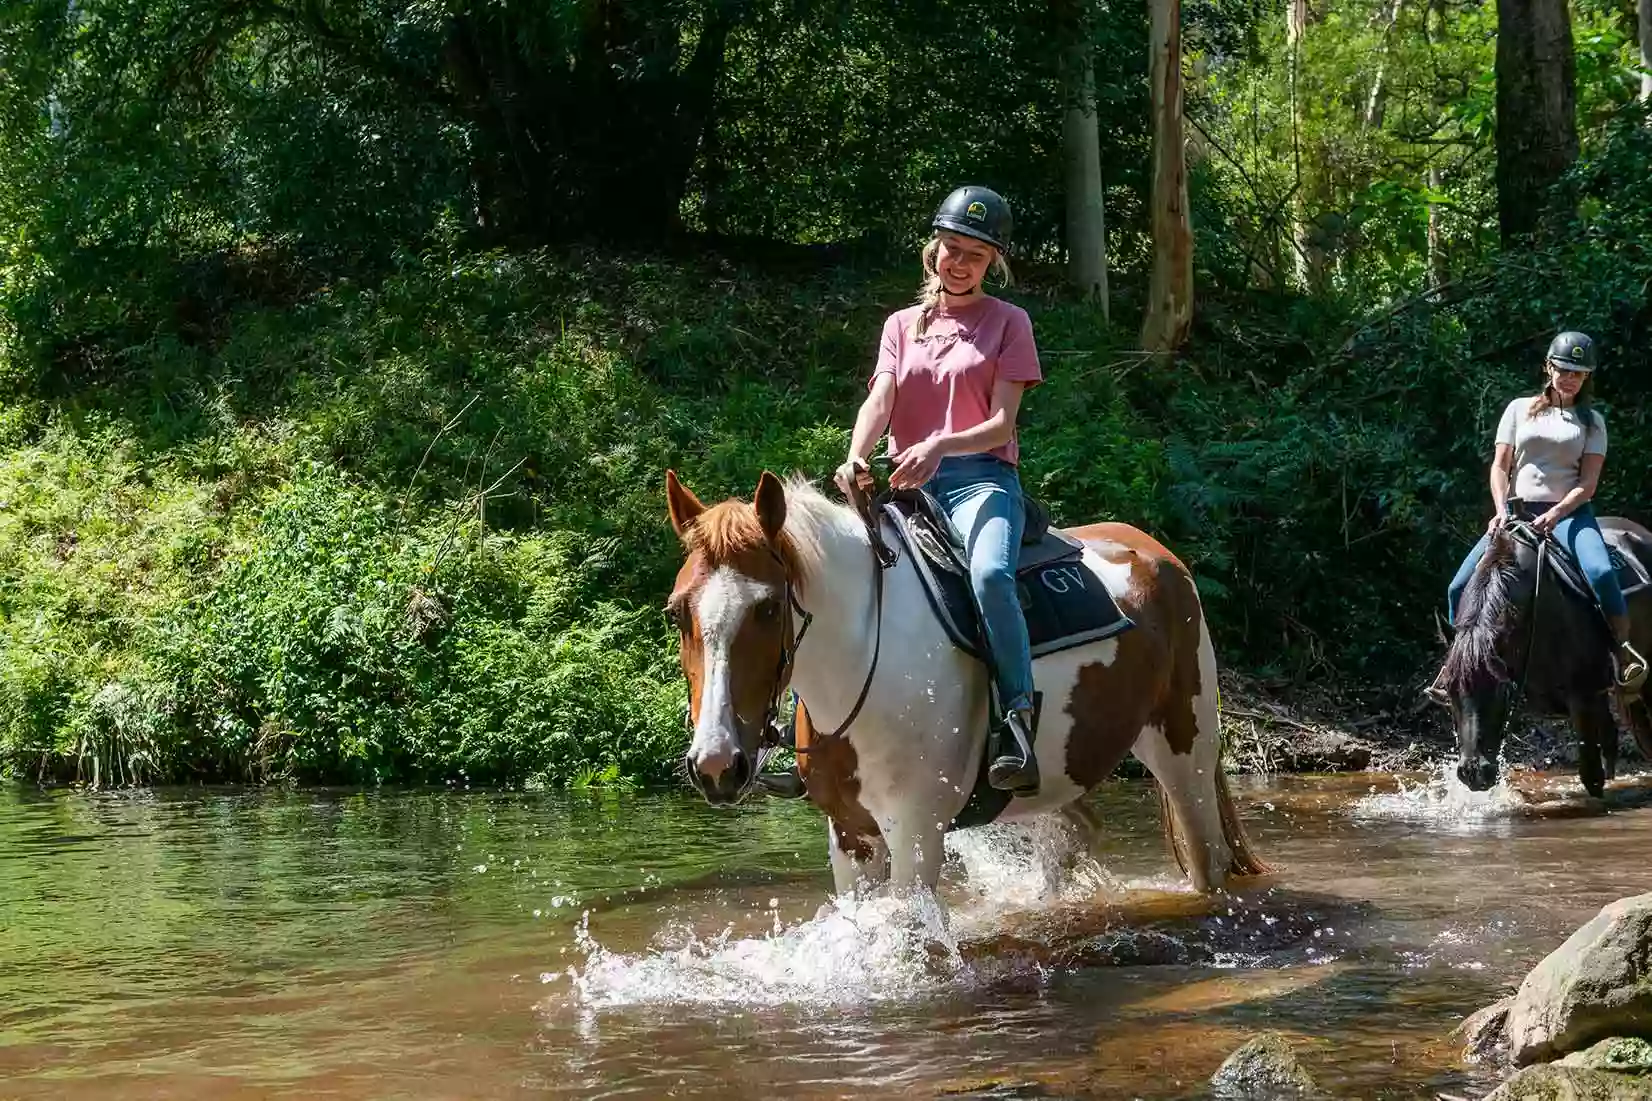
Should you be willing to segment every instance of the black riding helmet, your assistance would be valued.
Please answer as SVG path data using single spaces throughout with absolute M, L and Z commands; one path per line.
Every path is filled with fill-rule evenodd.
M 1550 344 L 1546 357 L 1547 361 L 1570 370 L 1593 372 L 1597 366 L 1597 354 L 1594 342 L 1587 334 L 1568 330 L 1556 336 Z
M 1013 221 L 1009 205 L 999 194 L 985 187 L 965 186 L 954 191 L 942 202 L 932 221 L 933 229 L 950 231 L 984 241 L 1006 254 L 1010 245 Z

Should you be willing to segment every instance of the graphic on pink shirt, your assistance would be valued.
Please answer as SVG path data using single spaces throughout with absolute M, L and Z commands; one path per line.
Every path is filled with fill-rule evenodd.
M 923 335 L 914 339 L 910 331 L 921 307 L 913 306 L 886 319 L 874 378 L 891 373 L 896 379 L 896 394 L 889 432 L 891 454 L 897 458 L 909 447 L 924 440 L 977 427 L 991 415 L 993 389 L 998 379 L 1024 382 L 1029 389 L 1043 381 L 1030 320 L 1024 309 L 990 296 L 961 308 L 941 308 L 933 312 Z M 991 453 L 1015 465 L 1019 459 L 1018 441 L 1014 439 Z

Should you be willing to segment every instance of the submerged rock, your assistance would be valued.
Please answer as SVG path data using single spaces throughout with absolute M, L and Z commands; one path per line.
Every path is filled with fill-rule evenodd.
M 1640 1075 L 1652 1074 L 1652 1042 L 1639 1038 L 1614 1037 L 1600 1042 L 1587 1049 L 1567 1056 L 1559 1062 L 1560 1066 L 1585 1068 Z
M 1484 1101 L 1652 1101 L 1652 1080 L 1592 1069 L 1549 1064 L 1524 1069 L 1486 1097 Z
M 1278 1032 L 1266 1032 L 1245 1043 L 1227 1058 L 1210 1080 L 1216 1097 L 1228 1099 L 1264 1099 L 1307 1096 L 1317 1091 L 1314 1081 L 1300 1065 L 1290 1041 Z
M 1363 771 L 1369 767 L 1373 753 L 1371 746 L 1353 737 L 1333 731 L 1302 731 L 1298 737 L 1286 743 L 1282 748 L 1283 764 L 1287 771 L 1301 773 Z
M 1614 1036 L 1652 1036 L 1652 893 L 1614 901 L 1535 967 L 1524 979 L 1508 1012 L 1507 1027 L 1512 1059 L 1519 1065 L 1551 1060 Z
M 1514 998 L 1508 997 L 1471 1015 L 1452 1034 L 1454 1040 L 1462 1044 L 1462 1060 L 1469 1064 L 1500 1064 L 1506 1062 L 1508 1055 L 1507 1017 Z

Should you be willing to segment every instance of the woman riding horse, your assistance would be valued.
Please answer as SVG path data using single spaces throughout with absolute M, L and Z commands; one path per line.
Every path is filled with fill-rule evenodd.
M 1598 487 L 1608 446 L 1604 417 L 1591 403 L 1591 376 L 1596 366 L 1596 349 L 1590 337 L 1580 332 L 1563 332 L 1552 340 L 1545 359 L 1545 386 L 1539 395 L 1516 398 L 1506 406 L 1496 436 L 1496 450 L 1489 476 L 1495 511 L 1487 530 L 1462 563 L 1448 588 L 1448 620 L 1455 627 L 1459 599 L 1496 532 L 1508 521 L 1512 474 L 1513 497 L 1538 512 L 1531 525 L 1540 535 L 1551 535 L 1569 550 L 1583 570 L 1605 614 L 1617 647 L 1614 657 L 1618 686 L 1633 693 L 1647 678 L 1646 662 L 1630 643 L 1630 621 L 1627 605 L 1590 503 Z M 1431 699 L 1449 706 L 1444 668 L 1426 691 Z
M 1023 309 L 984 293 L 983 281 L 990 268 L 1006 284 L 1010 276 L 1005 258 L 1012 227 L 1011 209 L 1000 195 L 984 187 L 962 187 L 946 197 L 932 220 L 933 235 L 921 252 L 925 278 L 918 304 L 890 315 L 883 328 L 879 357 L 854 426 L 848 457 L 835 476 L 845 494 L 887 429 L 896 466 L 890 479 L 892 488 L 925 488 L 942 504 L 969 557 L 971 581 L 995 664 L 1002 720 L 995 730 L 988 775 L 991 786 L 1025 796 L 1037 793 L 1041 781 L 1033 749 L 1033 681 L 1028 632 L 1018 598 L 1015 573 L 1026 513 L 1018 472 L 1017 413 L 1024 393 L 1042 380 L 1030 319 Z

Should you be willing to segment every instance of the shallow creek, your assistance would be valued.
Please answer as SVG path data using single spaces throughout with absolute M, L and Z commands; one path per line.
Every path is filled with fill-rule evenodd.
M 767 801 L 727 813 L 685 796 L 157 790 L 113 795 L 0 789 L 0 1078 L 6 1098 L 467 1097 L 1198 1097 L 1223 1055 L 1264 1026 L 1296 1037 L 1307 1068 L 1338 1097 L 1479 1096 L 1491 1081 L 1457 1066 L 1447 1035 L 1461 1017 L 1493 999 L 1607 901 L 1652 887 L 1652 776 L 1618 781 L 1606 812 L 1567 775 L 1531 775 L 1479 797 L 1435 777 L 1364 775 L 1240 781 L 1235 793 L 1259 851 L 1278 873 L 1232 897 L 1191 895 L 1162 844 L 1156 795 L 1147 783 L 1112 782 L 1093 797 L 1109 833 L 1096 853 L 1081 853 L 1063 822 L 955 834 L 939 899 L 832 902 L 822 819 L 807 806 Z

